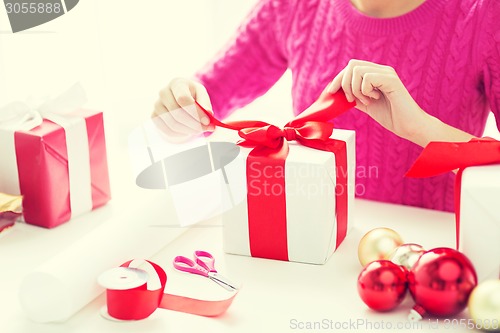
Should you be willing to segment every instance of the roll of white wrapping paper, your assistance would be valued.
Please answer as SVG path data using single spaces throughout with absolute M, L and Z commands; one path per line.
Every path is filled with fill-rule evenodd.
M 182 233 L 183 228 L 158 228 L 154 227 L 130 225 L 110 221 L 85 236 L 61 253 L 25 277 L 20 286 L 20 299 L 21 305 L 28 317 L 33 321 L 43 323 L 65 321 L 102 293 L 104 289 L 98 285 L 97 278 L 101 273 L 132 258 L 149 258 L 158 252 L 169 242 Z

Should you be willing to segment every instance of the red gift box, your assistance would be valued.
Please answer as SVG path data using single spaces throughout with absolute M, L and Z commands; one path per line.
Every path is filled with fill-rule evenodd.
M 51 228 L 55 227 L 82 213 L 90 211 L 107 203 L 110 199 L 110 190 L 102 112 L 81 109 L 62 116 L 54 116 L 50 119 L 65 119 L 56 123 L 45 118 L 40 125 L 28 130 L 18 130 L 13 133 L 13 151 L 17 168 L 17 180 L 13 175 L 12 165 L 0 164 L 0 189 L 4 187 L 10 189 L 9 193 L 16 193 L 11 190 L 18 189 L 23 196 L 23 210 L 24 220 L 28 223 L 42 227 Z M 12 143 L 5 136 L 1 136 L 7 145 Z M 6 148 L 2 150 L 5 155 Z

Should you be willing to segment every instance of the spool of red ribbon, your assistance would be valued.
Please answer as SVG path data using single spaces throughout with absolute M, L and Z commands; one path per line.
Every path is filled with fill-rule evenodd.
M 99 284 L 106 289 L 107 305 L 101 310 L 101 314 L 106 318 L 114 320 L 140 320 L 149 317 L 156 309 L 160 308 L 203 316 L 219 316 L 226 312 L 238 292 L 231 293 L 231 297 L 220 300 L 204 300 L 164 293 L 167 280 L 167 276 L 164 270 L 158 265 L 150 261 L 137 259 L 126 262 L 119 267 L 104 272 L 98 279 Z

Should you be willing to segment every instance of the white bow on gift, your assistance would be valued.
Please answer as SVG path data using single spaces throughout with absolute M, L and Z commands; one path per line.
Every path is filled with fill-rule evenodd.
M 87 131 L 85 119 L 80 116 L 71 115 L 71 113 L 82 106 L 87 101 L 85 91 L 81 84 L 77 83 L 65 92 L 52 99 L 48 99 L 37 106 L 29 105 L 34 103 L 13 102 L 0 109 L 0 190 L 12 194 L 21 194 L 19 180 L 15 143 L 15 131 L 29 131 L 42 124 L 44 119 L 49 120 L 64 128 L 67 146 L 70 195 L 71 217 L 92 210 L 91 176 L 90 171 L 89 144 L 87 138 Z

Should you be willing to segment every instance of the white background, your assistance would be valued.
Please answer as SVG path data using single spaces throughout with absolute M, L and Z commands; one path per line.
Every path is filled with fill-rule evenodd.
M 5 9 L 0 8 L 0 70 L 0 103 L 4 104 L 14 99 L 24 99 L 29 95 L 41 96 L 54 94 L 76 81 L 82 81 L 89 94 L 91 105 L 105 107 L 110 118 L 126 132 L 150 114 L 159 90 L 173 78 L 179 76 L 190 76 L 200 68 L 229 40 L 240 22 L 254 4 L 255 0 L 187 0 L 181 1 L 165 0 L 132 1 L 116 0 L 82 0 L 75 8 L 60 18 L 24 32 L 11 34 Z M 289 98 L 286 87 L 284 99 Z

